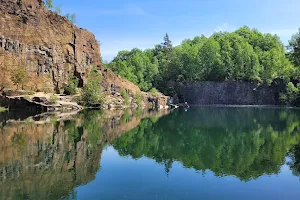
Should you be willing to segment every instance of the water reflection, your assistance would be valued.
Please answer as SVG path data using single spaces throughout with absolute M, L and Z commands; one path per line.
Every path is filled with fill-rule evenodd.
M 120 156 L 130 157 L 138 161 L 143 157 L 149 158 L 164 166 L 166 175 L 171 176 L 174 171 L 172 167 L 175 161 L 179 162 L 186 168 L 194 169 L 205 174 L 208 170 L 213 172 L 215 176 L 221 177 L 231 175 L 236 177 L 242 181 L 248 181 L 266 175 L 278 174 L 285 163 L 287 156 L 289 160 L 287 164 L 295 176 L 300 176 L 300 110 L 265 108 L 228 108 L 200 107 L 187 110 L 177 110 L 170 113 L 151 113 L 139 110 L 135 112 L 130 110 L 109 112 L 87 111 L 71 116 L 60 115 L 48 116 L 41 115 L 21 121 L 10 120 L 4 115 L 0 129 L 0 199 L 76 199 L 78 186 L 88 184 L 96 178 L 96 174 L 101 172 L 101 158 L 104 148 L 108 145 L 113 146 Z M 118 190 L 113 184 L 108 187 Z M 120 177 L 110 177 L 116 179 Z M 149 174 L 149 178 L 153 175 Z
M 180 110 L 160 119 L 157 123 L 151 119 L 146 119 L 141 122 L 139 126 L 118 138 L 113 143 L 113 147 L 118 150 L 119 154 L 123 156 L 130 156 L 136 159 L 145 156 L 165 165 L 165 170 L 168 176 L 172 167 L 172 163 L 179 160 L 185 168 L 193 168 L 204 173 L 207 170 L 213 171 L 216 176 L 220 176 L 233 175 L 244 181 L 248 181 L 252 179 L 256 179 L 264 174 L 278 174 L 282 165 L 285 163 L 285 158 L 288 151 L 296 144 L 300 143 L 300 115 L 299 110 L 288 110 L 265 108 L 219 108 L 207 107 L 205 108 L 195 108 L 191 109 L 187 112 Z M 297 145 L 291 153 L 294 158 L 291 166 L 298 171 L 299 164 L 297 159 L 299 155 Z
M 0 130 L 0 199 L 76 199 L 76 194 L 75 188 L 80 185 L 86 184 L 95 179 L 95 175 L 100 168 L 101 154 L 105 145 L 121 134 L 137 126 L 142 118 L 151 115 L 161 116 L 163 113 L 134 112 L 127 110 L 105 113 L 98 111 L 85 111 L 81 113 L 63 120 L 58 120 L 57 116 L 45 117 L 37 117 L 29 118 L 24 121 L 3 120 Z M 34 121 L 34 119 L 44 119 L 41 121 Z

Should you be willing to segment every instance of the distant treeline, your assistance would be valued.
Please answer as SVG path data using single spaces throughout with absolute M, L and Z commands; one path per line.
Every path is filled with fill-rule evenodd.
M 297 79 L 299 74 L 298 66 L 300 66 L 300 38 L 299 33 L 293 36 L 288 47 L 285 47 L 277 35 L 267 34 L 262 33 L 255 29 L 251 29 L 246 26 L 231 33 L 227 32 L 217 32 L 209 37 L 203 36 L 198 36 L 193 39 L 186 39 L 179 46 L 173 47 L 172 43 L 167 33 L 162 44 L 157 45 L 152 49 L 148 49 L 143 51 L 135 48 L 130 51 L 120 51 L 113 61 L 107 64 L 107 67 L 113 70 L 114 72 L 138 85 L 142 90 L 147 91 L 154 87 L 167 94 L 171 95 L 176 92 L 168 90 L 167 83 L 171 81 L 181 82 L 182 83 L 192 81 L 224 81 L 228 80 L 257 81 L 261 83 L 270 83 L 277 78 L 283 78 L 288 81 L 290 78 Z

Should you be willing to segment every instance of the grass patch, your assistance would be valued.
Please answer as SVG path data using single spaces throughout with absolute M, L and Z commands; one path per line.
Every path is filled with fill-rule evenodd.
M 149 92 L 156 96 L 158 96 L 159 93 L 157 89 L 156 88 L 152 88 Z
M 129 103 L 129 95 L 126 89 L 122 89 L 121 94 L 125 101 L 125 104 L 128 105 Z
M 5 112 L 8 110 L 8 109 L 4 107 L 0 107 L 0 113 Z
M 50 96 L 49 102 L 52 104 L 56 104 L 58 100 L 58 96 L 54 94 Z
M 142 105 L 142 99 L 141 94 L 137 93 L 136 92 L 135 98 L 137 103 L 139 107 Z

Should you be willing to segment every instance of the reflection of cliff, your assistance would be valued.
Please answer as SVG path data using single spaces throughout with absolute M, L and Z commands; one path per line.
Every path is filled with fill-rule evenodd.
M 113 146 L 118 150 L 120 154 L 125 156 L 130 155 L 134 158 L 138 158 L 145 156 L 155 159 L 157 162 L 165 164 L 166 172 L 169 173 L 173 161 L 180 161 L 185 167 L 203 171 L 210 170 L 214 172 L 216 176 L 232 175 L 236 176 L 242 180 L 248 180 L 257 178 L 264 174 L 277 174 L 284 163 L 287 152 L 293 145 L 300 142 L 300 137 L 299 110 L 293 110 L 267 109 L 261 110 L 258 108 L 208 108 L 194 108 L 186 112 L 180 111 L 174 112 L 167 117 L 162 117 L 157 123 L 153 123 L 150 119 L 143 120 L 138 127 L 121 136 L 114 141 Z
M 65 122 L 54 122 L 56 123 L 42 125 L 30 124 L 9 125 L 2 128 L 0 165 L 1 181 L 1 197 L 4 199 L 16 199 L 20 198 L 39 199 L 57 199 L 63 196 L 69 195 L 73 188 L 81 184 L 87 183 L 94 179 L 94 175 L 98 171 L 102 147 L 100 146 L 90 150 L 88 144 L 82 139 L 86 136 L 81 135 L 76 138 L 72 138 L 72 136 L 64 131 Z
M 59 199 L 71 195 L 75 195 L 74 188 L 80 185 L 85 184 L 93 180 L 100 167 L 101 153 L 106 143 L 113 140 L 117 136 L 137 126 L 141 119 L 129 111 L 125 113 L 121 111 L 110 115 L 104 114 L 99 111 L 85 111 L 68 120 L 59 121 L 52 119 L 42 123 L 29 120 L 22 122 L 7 122 L 2 124 L 0 131 L 0 187 L 1 199 Z M 141 113 L 141 117 L 146 117 L 149 113 Z

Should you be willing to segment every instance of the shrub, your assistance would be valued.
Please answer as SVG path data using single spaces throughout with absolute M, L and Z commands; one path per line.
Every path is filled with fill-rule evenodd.
M 54 94 L 50 96 L 49 102 L 52 104 L 56 104 L 58 100 L 58 96 Z
M 78 82 L 79 82 L 77 77 L 73 76 L 75 75 L 70 75 L 68 82 L 66 86 L 64 86 L 64 93 L 67 95 L 72 95 L 76 94 L 77 90 Z
M 281 93 L 280 96 L 280 100 L 284 103 L 288 104 L 289 105 L 295 105 L 296 101 L 299 99 L 300 95 L 299 87 L 300 87 L 298 84 L 296 88 L 292 82 L 289 82 L 286 87 L 286 93 Z
M 12 72 L 11 79 L 13 83 L 17 86 L 17 89 L 19 89 L 19 85 L 21 85 L 23 90 L 23 86 L 27 79 L 27 77 L 28 75 L 26 70 L 25 67 L 19 67 L 17 68 Z
M 141 94 L 137 93 L 136 92 L 135 98 L 138 105 L 139 106 L 141 106 L 142 102 L 142 99 Z
M 121 94 L 125 101 L 125 104 L 128 105 L 129 103 L 129 96 L 128 92 L 124 89 L 122 89 Z
M 103 100 L 100 89 L 101 80 L 100 75 L 97 71 L 95 67 L 90 71 L 88 78 L 87 83 L 83 88 L 82 95 L 82 104 L 86 106 L 93 106 L 97 105 L 102 104 Z
M 158 90 L 156 88 L 152 88 L 149 92 L 156 96 L 158 95 Z
M 0 107 L 0 113 L 7 111 L 7 108 L 3 107 Z

